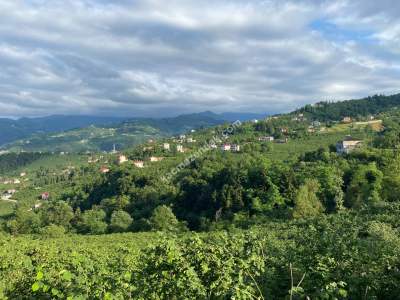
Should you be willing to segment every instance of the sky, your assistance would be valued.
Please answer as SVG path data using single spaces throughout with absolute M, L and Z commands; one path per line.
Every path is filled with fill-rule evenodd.
M 275 113 L 289 111 L 308 103 L 352 99 L 377 94 L 392 94 L 400 92 L 400 1 L 394 0 L 248 0 L 24 0 L 0 0 L 0 117 L 41 116 L 55 114 L 74 114 L 120 116 L 168 116 L 198 111 Z

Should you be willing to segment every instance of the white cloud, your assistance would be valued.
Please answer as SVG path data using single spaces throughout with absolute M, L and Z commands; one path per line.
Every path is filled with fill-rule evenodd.
M 353 98 L 372 94 L 397 92 L 400 75 L 400 22 L 398 17 L 400 5 L 388 0 L 377 2 L 370 0 L 305 0 L 301 1 L 279 0 L 224 0 L 206 1 L 184 0 L 119 0 L 110 2 L 101 0 L 69 0 L 39 1 L 8 0 L 0 2 L 0 108 L 3 115 L 40 115 L 58 113 L 73 114 L 77 113 L 141 115 L 161 115 L 209 109 L 220 111 L 286 111 L 312 101 Z M 331 28 L 312 26 L 316 20 L 328 24 Z

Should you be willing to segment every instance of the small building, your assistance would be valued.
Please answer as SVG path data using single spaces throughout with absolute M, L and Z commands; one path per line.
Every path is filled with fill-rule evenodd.
M 350 117 L 345 117 L 342 119 L 342 123 L 349 124 L 347 123 L 352 123 L 352 118 Z
M 163 149 L 166 150 L 168 150 L 169 152 L 170 148 L 170 144 L 168 143 L 164 143 L 163 145 Z
M 231 149 L 231 145 L 229 144 L 225 144 L 221 146 L 221 150 L 224 151 L 230 151 Z
M 18 179 L 14 179 L 13 182 L 15 184 L 19 184 L 22 182 Z
M 275 141 L 276 143 L 280 144 L 284 144 L 288 143 L 288 139 L 289 140 L 287 137 L 283 139 L 279 139 Z
M 151 162 L 158 162 L 164 159 L 163 157 L 159 157 L 151 156 L 150 159 Z
M 13 195 L 18 191 L 15 189 L 10 189 L 6 191 L 6 194 Z
M 184 140 L 186 137 L 187 136 L 183 134 L 179 136 L 179 139 Z
M 20 172 L 20 177 L 25 177 L 27 175 L 26 172 L 22 172 L 21 174 Z
M 45 192 L 41 194 L 41 199 L 44 200 L 48 200 L 50 196 L 50 193 L 49 192 Z
M 240 150 L 240 145 L 234 144 L 230 146 L 230 150 L 234 152 L 239 152 Z
M 100 168 L 100 172 L 104 174 L 111 172 L 109 171 L 111 170 L 107 167 L 104 167 L 104 166 Z
M 134 161 L 133 162 L 134 166 L 138 168 L 144 168 L 144 162 L 140 160 L 136 160 Z
M 189 137 L 185 140 L 189 143 L 193 143 L 197 141 L 195 140 L 191 137 Z
M 348 136 L 343 140 L 341 141 L 336 144 L 336 152 L 339 154 L 347 154 L 353 151 L 358 148 L 362 145 L 362 141 L 358 139 L 355 139 L 350 136 Z
M 184 153 L 185 151 L 182 145 L 176 145 L 177 152 Z
M 128 158 L 124 155 L 120 155 L 118 158 L 119 165 L 120 164 L 122 164 L 128 161 Z
M 213 143 L 208 146 L 212 149 L 216 149 L 219 147 L 214 143 Z
M 6 192 L 0 197 L 4 200 L 10 200 L 11 199 L 13 195 Z
M 258 140 L 262 142 L 272 142 L 274 141 L 274 137 L 272 136 L 262 136 L 264 137 L 259 137 Z

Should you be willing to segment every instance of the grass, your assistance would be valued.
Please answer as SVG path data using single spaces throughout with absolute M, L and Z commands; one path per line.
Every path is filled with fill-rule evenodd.
M 0 219 L 4 219 L 10 216 L 13 212 L 13 211 L 15 204 L 16 203 L 12 202 L 0 200 Z

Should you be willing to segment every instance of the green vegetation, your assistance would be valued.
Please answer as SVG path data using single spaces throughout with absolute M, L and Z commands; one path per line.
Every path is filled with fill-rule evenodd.
M 229 130 L 223 125 L 188 133 L 184 136 L 153 141 L 128 149 L 123 153 L 129 160 L 120 162 L 115 154 L 49 155 L 39 157 L 22 154 L 10 156 L 3 175 L 12 179 L 24 169 L 26 181 L 0 186 L 5 189 L 12 187 L 17 190 L 10 201 L 1 201 L 0 270 L 0 298 L 79 299 L 376 299 L 397 299 L 400 289 L 400 278 L 398 274 L 400 240 L 398 216 L 400 212 L 400 113 L 389 100 L 371 98 L 371 107 L 361 111 L 356 102 L 348 102 L 345 107 L 353 110 L 357 123 L 340 123 L 342 104 L 326 104 L 323 110 L 309 111 L 308 107 L 299 112 L 246 123 Z M 346 153 L 337 153 L 335 143 L 348 135 L 361 141 Z M 229 152 L 221 149 L 223 144 L 240 145 L 240 149 L 229 147 Z M 377 112 L 373 122 L 368 121 L 370 112 Z M 143 161 L 143 167 L 133 165 L 133 161 Z M 181 145 L 185 153 L 177 152 L 177 145 Z M 207 143 L 216 147 L 203 148 Z
M 78 127 L 70 130 L 49 132 L 49 131 L 35 133 L 24 139 L 16 140 L 4 146 L 5 150 L 16 152 L 24 151 L 37 152 L 58 152 L 81 153 L 88 151 L 108 151 L 112 150 L 114 145 L 119 149 L 124 149 L 144 142 L 150 139 L 157 139 L 185 132 L 190 130 L 204 127 L 208 127 L 224 123 L 224 121 L 217 118 L 219 115 L 211 115 L 204 113 L 200 114 L 183 115 L 174 118 L 156 119 L 135 119 L 103 126 L 97 122 L 97 124 L 82 128 Z

